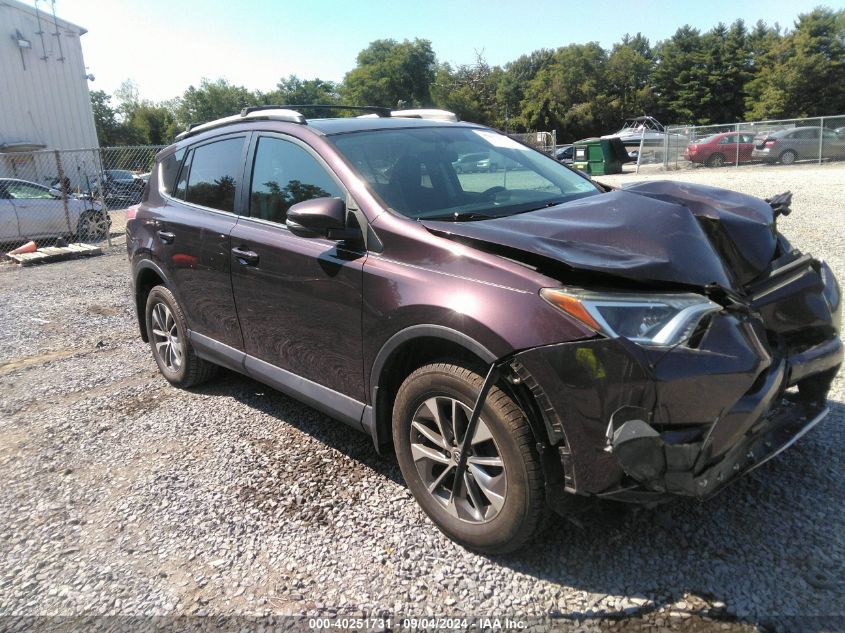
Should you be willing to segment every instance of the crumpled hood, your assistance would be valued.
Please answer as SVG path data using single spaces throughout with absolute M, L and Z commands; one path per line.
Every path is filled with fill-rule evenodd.
M 713 284 L 726 288 L 738 289 L 765 271 L 774 256 L 777 241 L 772 208 L 763 200 L 731 191 L 694 184 L 664 181 L 634 183 L 622 189 L 536 211 L 503 218 L 470 222 L 422 221 L 423 225 L 433 231 L 460 239 L 498 245 L 561 262 L 575 269 L 604 273 L 642 282 L 665 282 L 704 287 Z

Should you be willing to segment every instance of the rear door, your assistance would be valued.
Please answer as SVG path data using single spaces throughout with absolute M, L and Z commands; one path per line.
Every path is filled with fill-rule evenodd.
M 803 129 L 799 129 L 791 134 L 792 141 L 790 145 L 797 152 L 799 159 L 806 159 L 818 157 L 819 147 L 819 128 L 810 127 Z
M 294 235 L 285 226 L 286 211 L 295 203 L 318 197 L 339 197 L 347 201 L 349 195 L 326 163 L 309 147 L 297 139 L 280 134 L 262 133 L 253 138 L 245 179 L 249 184 L 244 200 L 250 212 L 239 220 L 232 233 L 232 284 L 246 352 L 258 362 L 247 359 L 247 368 L 254 373 L 267 373 L 269 364 L 359 401 L 364 401 L 362 339 L 362 269 L 366 254 L 359 250 L 349 250 L 341 243 L 320 238 L 305 238 Z
M 731 133 L 723 137 L 718 143 L 718 152 L 722 154 L 725 158 L 727 163 L 747 161 L 751 159 L 751 153 L 754 148 L 754 142 L 753 135 L 741 133 Z
M 739 149 L 737 141 L 739 136 L 735 133 L 724 135 L 717 143 L 718 148 L 717 149 L 718 153 L 725 157 L 725 162 L 728 163 L 736 162 L 739 156 Z
M 172 195 L 164 197 L 166 204 L 153 222 L 153 250 L 155 257 L 165 267 L 192 331 L 220 342 L 237 350 L 244 348 L 232 293 L 230 275 L 230 234 L 238 219 L 236 204 L 242 181 L 243 163 L 247 145 L 245 133 L 218 137 L 191 147 L 185 157 Z

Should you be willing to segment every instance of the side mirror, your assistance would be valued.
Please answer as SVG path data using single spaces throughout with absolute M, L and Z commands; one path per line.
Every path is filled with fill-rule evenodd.
M 346 209 L 344 201 L 336 197 L 332 198 L 324 197 L 304 201 L 291 206 L 287 213 L 286 220 L 286 227 L 295 234 L 302 237 L 325 237 L 338 240 L 348 239 L 361 233 L 351 231 L 346 228 Z

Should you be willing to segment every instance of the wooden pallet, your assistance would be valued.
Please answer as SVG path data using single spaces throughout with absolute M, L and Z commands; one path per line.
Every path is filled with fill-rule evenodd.
M 34 252 L 21 254 L 7 254 L 6 256 L 22 266 L 27 266 L 44 263 L 59 261 L 82 256 L 91 256 L 103 254 L 101 247 L 87 244 L 73 244 L 63 247 L 48 247 L 40 248 Z

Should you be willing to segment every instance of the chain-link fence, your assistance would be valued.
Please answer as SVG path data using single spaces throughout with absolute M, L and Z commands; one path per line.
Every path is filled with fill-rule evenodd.
M 797 163 L 839 161 L 845 160 L 845 115 L 813 118 L 777 120 L 702 126 L 669 126 L 663 142 L 662 152 L 649 162 L 662 162 L 666 168 L 675 168 L 691 165 L 704 165 L 710 167 L 736 166 L 754 163 L 791 165 Z
M 556 130 L 549 132 L 508 133 L 508 136 L 547 154 L 554 155 L 556 147 Z
M 32 240 L 39 246 L 58 246 L 74 243 L 112 243 L 112 237 L 125 232 L 126 208 L 140 201 L 157 152 L 162 146 L 135 146 L 109 148 L 0 153 L 0 254 Z

